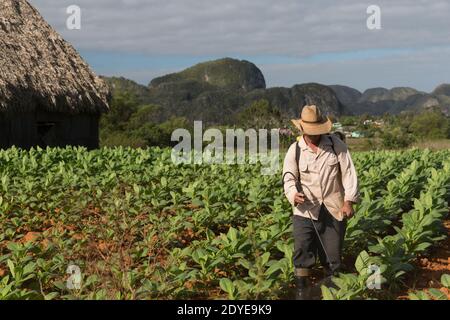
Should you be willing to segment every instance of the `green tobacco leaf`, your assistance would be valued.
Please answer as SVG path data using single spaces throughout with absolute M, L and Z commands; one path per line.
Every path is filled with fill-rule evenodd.
M 420 291 L 416 293 L 416 295 L 419 301 L 420 300 L 430 300 L 430 297 L 425 293 L 427 292 L 421 291 Z
M 424 242 L 419 244 L 415 247 L 415 252 L 420 252 L 424 251 L 432 245 L 431 243 Z
M 222 290 L 229 294 L 230 297 L 234 296 L 234 293 L 235 287 L 233 283 L 230 279 L 226 278 L 222 278 L 219 283 Z
M 227 237 L 232 241 L 236 241 L 237 239 L 237 235 L 238 233 L 236 229 L 232 227 L 228 230 Z
M 408 296 L 409 299 L 412 300 L 422 300 L 414 293 L 409 293 Z
M 238 264 L 242 265 L 244 268 L 249 269 L 251 268 L 251 264 L 250 261 L 249 261 L 246 259 L 240 259 L 238 262 Z
M 12 242 L 12 241 L 8 243 L 7 248 L 11 251 L 13 252 L 16 251 L 20 250 L 20 245 L 18 243 L 14 242 Z
M 431 288 L 430 287 L 429 292 L 434 299 L 439 300 L 447 300 L 447 295 L 440 291 L 440 290 L 433 288 Z
M 321 287 L 322 292 L 323 300 L 335 300 L 335 298 L 330 289 L 327 287 L 323 285 Z
M 65 290 L 67 289 L 66 284 L 65 282 L 61 281 L 55 281 L 53 284 L 55 287 L 61 290 Z
M 201 207 L 204 205 L 202 201 L 200 199 L 196 198 L 195 197 L 192 201 L 192 203 L 194 206 Z
M 7 263 L 9 268 L 12 276 L 13 276 L 14 279 L 15 277 L 15 267 L 13 262 L 9 259 L 8 258 Z
M 367 268 L 367 267 L 369 263 L 370 257 L 366 251 L 362 251 L 357 258 L 355 263 L 355 267 L 360 274 L 362 273 L 365 268 Z
M 448 274 L 443 274 L 441 277 L 441 284 L 445 287 L 450 289 L 450 275 Z
M 266 270 L 265 274 L 268 276 L 272 275 L 272 274 L 281 269 L 281 263 L 282 262 L 278 261 L 274 263 Z
M 270 252 L 265 252 L 261 257 L 262 260 L 261 261 L 263 265 L 266 265 L 268 262 L 270 258 Z
M 60 294 L 56 292 L 51 292 L 53 293 L 46 294 L 44 297 L 45 300 L 53 300 Z

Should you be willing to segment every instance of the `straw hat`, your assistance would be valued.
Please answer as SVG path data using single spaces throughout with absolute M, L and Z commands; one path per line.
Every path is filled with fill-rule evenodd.
M 315 105 L 306 105 L 303 109 L 301 115 L 301 119 L 295 119 L 291 120 L 294 125 L 301 131 L 305 134 L 310 135 L 320 135 L 330 133 L 332 128 L 332 124 L 331 120 L 327 117 L 323 116 L 321 110 Z

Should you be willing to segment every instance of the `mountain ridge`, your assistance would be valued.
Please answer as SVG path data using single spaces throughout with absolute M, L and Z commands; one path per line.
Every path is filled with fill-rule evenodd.
M 359 115 L 363 114 L 380 115 L 387 113 L 397 114 L 407 110 L 416 111 L 438 106 L 448 116 L 450 108 L 450 84 L 440 84 L 432 93 L 427 93 L 408 87 L 394 87 L 390 89 L 381 87 L 368 89 L 363 92 L 347 86 L 339 85 L 325 85 L 318 83 L 309 83 L 297 84 L 289 88 L 285 87 L 266 87 L 264 75 L 258 67 L 249 61 L 229 58 L 203 62 L 178 72 L 172 73 L 155 78 L 146 86 L 122 77 L 102 77 L 110 86 L 112 94 L 122 91 L 130 92 L 135 95 L 140 104 L 154 104 L 162 107 L 163 118 L 169 118 L 175 116 L 182 116 L 190 120 L 202 120 L 210 124 L 234 124 L 236 114 L 258 100 L 265 99 L 287 119 L 299 116 L 301 106 L 308 104 L 317 104 L 328 114 L 335 117 L 346 115 Z
M 234 124 L 239 113 L 257 101 L 263 99 L 267 100 L 272 107 L 279 110 L 284 118 L 299 117 L 301 106 L 307 103 L 314 103 L 323 108 L 326 113 L 333 116 L 339 116 L 349 111 L 340 103 L 332 89 L 322 84 L 310 83 L 295 85 L 290 88 L 266 88 L 266 83 L 263 74 L 259 68 L 251 62 L 229 58 L 224 58 L 195 65 L 182 71 L 155 78 L 145 87 L 131 80 L 119 77 L 102 77 L 110 86 L 113 94 L 123 91 L 128 91 L 136 95 L 139 103 L 159 105 L 164 118 L 177 117 L 184 117 L 190 120 L 202 120 L 208 124 Z
M 358 115 L 366 113 L 370 115 L 381 115 L 385 113 L 397 114 L 406 111 L 416 111 L 425 110 L 434 107 L 440 107 L 444 114 L 450 115 L 450 85 L 446 84 L 441 84 L 432 92 L 428 93 L 409 87 L 394 87 L 390 89 L 380 87 L 370 88 L 362 92 L 347 86 L 335 85 L 330 86 L 334 91 L 339 99 L 353 114 Z

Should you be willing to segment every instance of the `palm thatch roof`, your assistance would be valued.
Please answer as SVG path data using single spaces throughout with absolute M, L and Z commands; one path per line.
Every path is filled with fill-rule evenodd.
M 25 0 L 0 0 L 0 113 L 7 112 L 25 112 L 32 111 L 37 108 L 52 112 L 61 112 L 73 114 L 84 113 L 98 113 L 108 110 L 109 90 L 105 82 L 95 75 L 72 46 L 63 39 L 43 18 L 36 9 Z

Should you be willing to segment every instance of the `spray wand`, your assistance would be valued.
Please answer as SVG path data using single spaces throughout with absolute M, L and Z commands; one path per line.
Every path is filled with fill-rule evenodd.
M 309 210 L 308 211 L 309 217 L 315 231 L 316 235 L 317 236 L 327 260 L 327 262 L 330 268 L 330 270 L 332 270 L 332 266 L 331 261 L 321 238 L 312 216 Z M 283 176 L 282 181 L 283 179 L 283 186 L 285 182 L 284 179 L 287 174 L 289 174 L 293 176 L 296 182 L 295 181 L 296 188 L 298 193 L 304 194 L 300 179 L 297 179 L 295 175 L 291 172 L 286 172 Z M 299 210 L 299 205 L 297 207 Z

